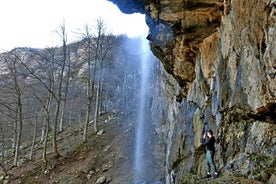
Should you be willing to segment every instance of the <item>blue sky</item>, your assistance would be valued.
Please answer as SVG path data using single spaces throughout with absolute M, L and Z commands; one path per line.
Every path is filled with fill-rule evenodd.
M 79 36 L 76 33 L 80 32 L 84 25 L 95 26 L 97 18 L 101 17 L 104 21 L 107 29 L 114 34 L 126 34 L 131 37 L 147 34 L 148 29 L 145 23 L 144 15 L 138 14 L 127 15 L 120 12 L 120 11 L 115 5 L 108 1 L 104 0 L 0 0 L 0 21 L 1 25 L 0 34 L 0 52 L 3 51 L 10 50 L 16 47 L 30 47 L 41 48 L 60 45 L 56 33 L 64 19 L 68 35 L 68 40 L 71 42 Z

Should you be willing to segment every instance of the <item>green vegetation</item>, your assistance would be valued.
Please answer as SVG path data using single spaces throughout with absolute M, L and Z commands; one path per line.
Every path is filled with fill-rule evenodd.
M 198 179 L 198 177 L 194 175 L 193 174 L 188 172 L 189 173 L 185 173 L 181 181 L 182 184 L 203 184 L 206 183 L 202 180 Z
M 182 181 L 181 183 L 185 184 L 183 183 L 189 183 L 193 184 L 196 183 L 196 180 L 194 176 L 190 173 L 187 173 L 183 176 Z
M 252 155 L 251 156 L 251 161 L 252 161 L 254 165 L 253 172 L 252 174 L 256 176 L 258 176 L 258 180 L 265 181 L 267 181 L 267 178 L 268 180 L 271 174 L 276 173 L 276 167 L 275 169 L 276 161 L 276 157 L 274 156 L 268 156 L 260 154 L 254 154 Z

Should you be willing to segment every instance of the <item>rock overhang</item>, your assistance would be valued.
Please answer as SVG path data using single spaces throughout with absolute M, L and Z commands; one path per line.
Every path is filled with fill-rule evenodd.
M 150 42 L 152 51 L 160 60 L 163 64 L 166 71 L 172 75 L 177 80 L 179 85 L 181 88 L 179 98 L 178 96 L 179 102 L 185 96 L 187 96 L 189 87 L 195 78 L 195 69 L 196 57 L 199 47 L 203 40 L 218 31 L 218 27 L 220 26 L 221 18 L 223 11 L 223 3 L 219 0 L 179 0 L 175 1 L 163 0 L 109 0 L 116 4 L 123 13 L 142 13 L 146 15 L 146 22 L 149 27 L 149 34 L 147 38 Z

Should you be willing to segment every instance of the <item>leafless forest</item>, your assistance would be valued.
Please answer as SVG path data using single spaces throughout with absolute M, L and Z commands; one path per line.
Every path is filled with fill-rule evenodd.
M 136 39 L 130 39 L 125 36 L 114 36 L 106 31 L 103 21 L 98 20 L 96 26 L 91 29 L 87 25 L 79 35 L 80 41 L 68 44 L 67 39 L 67 35 L 66 28 L 64 24 L 60 26 L 57 32 L 60 39 L 61 47 L 51 47 L 43 49 L 25 48 L 16 48 L 0 55 L 0 163 L 3 165 L 9 162 L 16 166 L 22 157 L 21 152 L 23 146 L 28 147 L 30 160 L 34 159 L 33 154 L 34 147 L 42 146 L 43 150 L 40 157 L 43 165 L 47 166 L 48 158 L 46 153 L 51 152 L 55 157 L 59 157 L 60 153 L 57 141 L 57 134 L 67 128 L 73 125 L 78 124 L 82 132 L 82 142 L 87 142 L 88 129 L 92 129 L 94 132 L 98 132 L 97 123 L 97 119 L 100 114 L 129 110 L 135 103 L 132 98 L 135 94 L 137 90 L 134 84 L 139 82 L 139 71 L 136 60 L 135 52 L 135 48 L 131 51 L 131 42 L 136 42 Z

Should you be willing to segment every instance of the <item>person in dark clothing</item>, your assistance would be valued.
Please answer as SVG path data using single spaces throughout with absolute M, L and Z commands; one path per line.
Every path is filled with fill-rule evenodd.
M 209 130 L 203 135 L 203 139 L 202 146 L 206 146 L 206 170 L 207 174 L 206 177 L 211 177 L 212 175 L 215 179 L 218 175 L 216 168 L 214 161 L 215 147 L 215 136 L 214 138 L 212 130 Z

